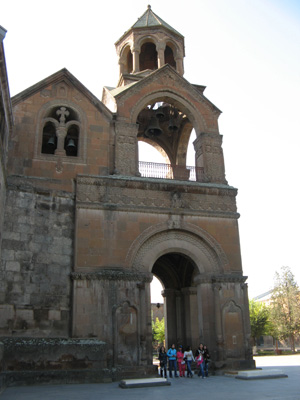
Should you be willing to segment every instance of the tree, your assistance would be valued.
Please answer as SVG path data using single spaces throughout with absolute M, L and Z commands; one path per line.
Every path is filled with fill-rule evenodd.
M 270 328 L 270 309 L 265 304 L 254 301 L 255 300 L 250 300 L 249 305 L 250 318 L 251 332 L 251 336 L 253 340 L 253 343 L 258 344 L 260 336 L 269 334 Z
M 152 321 L 152 331 L 153 341 L 157 341 L 159 345 L 160 344 L 164 343 L 165 337 L 165 326 L 164 319 L 163 317 L 160 321 L 157 317 L 156 320 L 156 322 Z
M 281 267 L 281 273 L 275 272 L 275 284 L 271 300 L 271 318 L 273 325 L 273 336 L 278 339 L 290 339 L 291 350 L 295 353 L 295 336 L 300 333 L 300 295 L 299 288 L 295 280 L 294 276 L 289 267 Z

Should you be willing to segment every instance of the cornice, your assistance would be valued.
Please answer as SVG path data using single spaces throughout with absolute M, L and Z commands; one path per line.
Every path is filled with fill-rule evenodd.
M 235 198 L 237 190 L 225 185 L 216 185 L 168 180 L 129 177 L 123 178 L 78 176 L 76 188 L 76 208 L 81 209 L 102 210 L 100 209 L 110 210 L 115 209 L 133 212 L 161 213 L 171 213 L 181 215 L 200 215 L 219 218 L 239 218 L 236 208 L 236 203 Z
M 70 276 L 72 280 L 97 280 L 120 281 L 132 281 L 147 282 L 151 282 L 154 276 L 150 273 L 147 273 L 135 271 L 118 270 L 110 269 L 104 269 L 96 272 L 71 272 Z
M 200 276 L 195 277 L 194 282 L 197 284 L 202 284 L 209 283 L 207 284 L 222 283 L 245 283 L 248 277 L 236 274 L 223 274 L 221 275 L 207 275 L 203 276 L 199 275 Z
M 147 178 L 143 178 L 128 176 L 116 176 L 118 175 L 104 176 L 78 175 L 76 179 L 78 185 L 100 186 L 123 187 L 136 189 L 159 190 L 181 191 L 185 193 L 216 194 L 235 196 L 237 195 L 237 189 L 232 186 L 224 184 L 205 183 L 192 181 L 180 181 L 164 179 Z

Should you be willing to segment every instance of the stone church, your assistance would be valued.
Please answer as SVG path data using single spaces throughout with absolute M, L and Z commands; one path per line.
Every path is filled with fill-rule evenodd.
M 1 26 L 0 71 L 1 87 L 0 110 L 0 142 L 1 148 L 0 187 L 0 257 L 0 352 L 2 381 L 8 384 L 47 382 L 100 381 L 153 374 L 150 284 L 154 275 L 162 282 L 165 307 L 166 345 L 176 344 L 191 345 L 195 350 L 202 341 L 210 348 L 214 369 L 253 367 L 250 340 L 249 311 L 246 278 L 242 270 L 236 201 L 237 189 L 229 185 L 225 177 L 222 137 L 219 132 L 218 119 L 221 112 L 204 94 L 205 86 L 189 83 L 184 77 L 184 36 L 155 14 L 149 5 L 144 14 L 115 43 L 119 64 L 119 74 L 117 87 L 104 87 L 101 101 L 97 98 L 66 69 L 60 70 L 10 99 L 3 45 L 6 31 Z M 144 162 L 139 156 L 138 141 L 145 142 L 159 150 L 166 163 Z M 192 130 L 197 134 L 194 142 L 195 166 L 188 166 L 186 160 L 188 144 Z

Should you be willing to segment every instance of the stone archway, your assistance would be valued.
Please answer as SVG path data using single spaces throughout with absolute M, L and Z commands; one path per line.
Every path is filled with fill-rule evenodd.
M 197 274 L 197 268 L 195 264 L 188 256 L 178 253 L 173 252 L 164 255 L 157 259 L 152 269 L 152 273 L 160 280 L 164 287 L 163 294 L 165 306 L 164 308 L 166 344 L 169 348 L 173 342 L 178 346 L 179 344 L 186 345 L 192 343 L 192 331 L 198 331 L 197 318 L 192 318 L 191 309 L 197 316 L 197 292 L 193 282 L 195 274 Z
M 212 277 L 223 273 L 227 261 L 221 248 L 207 232 L 193 226 L 177 224 L 177 229 L 166 229 L 167 225 L 161 224 L 142 234 L 134 243 L 127 257 L 127 261 L 134 270 L 142 272 L 151 272 L 161 280 L 165 289 L 163 293 L 165 302 L 166 343 L 169 347 L 172 343 L 190 345 L 196 348 L 205 331 L 207 336 L 215 337 L 215 331 L 212 319 L 206 321 L 206 327 L 203 322 L 203 312 L 209 308 L 213 314 L 213 302 Z M 146 315 L 150 314 L 149 310 L 143 309 Z

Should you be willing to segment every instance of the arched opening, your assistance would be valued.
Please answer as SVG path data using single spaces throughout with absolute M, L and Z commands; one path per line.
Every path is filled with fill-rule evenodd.
M 170 65 L 174 68 L 176 69 L 176 62 L 174 58 L 173 50 L 168 46 L 166 46 L 165 52 L 164 57 L 165 55 L 165 63 Z
M 57 147 L 57 141 L 56 130 L 55 126 L 53 122 L 48 121 L 47 123 L 46 121 L 44 128 L 43 127 L 42 141 L 42 145 L 41 152 L 44 154 L 54 154 L 55 151 Z
M 152 304 L 152 314 L 154 318 L 158 315 L 162 316 L 161 310 L 154 310 L 159 303 L 159 308 L 163 307 L 163 314 L 165 326 L 165 346 L 170 347 L 172 343 L 184 345 L 192 344 L 193 334 L 197 328 L 198 321 L 197 312 L 196 288 L 193 284 L 193 279 L 197 272 L 197 268 L 192 259 L 187 256 L 180 253 L 173 252 L 165 254 L 157 259 L 153 266 L 152 271 L 153 275 L 160 281 L 163 289 L 163 294 L 164 300 L 163 305 L 159 302 Z M 191 318 L 191 311 L 194 315 L 194 318 Z
M 194 146 L 193 144 L 196 139 L 196 133 L 194 129 L 193 129 L 190 135 L 188 145 L 186 158 L 186 162 L 188 166 L 195 166 L 195 151 Z
M 140 61 L 140 70 L 142 71 L 148 69 L 152 70 L 156 70 L 158 68 L 157 53 L 155 44 L 150 42 L 147 42 L 142 45 L 139 59 Z
M 143 150 L 141 145 L 139 145 L 139 168 L 141 164 L 146 161 L 149 164 L 142 166 L 148 170 L 146 175 L 140 170 L 141 175 L 147 177 L 186 180 L 199 180 L 199 172 L 196 177 L 195 160 L 195 154 L 193 146 L 191 142 L 191 136 L 195 141 L 196 135 L 193 129 L 193 125 L 185 113 L 179 106 L 162 100 L 165 99 L 157 99 L 159 100 L 146 105 L 140 112 L 137 117 L 137 122 L 139 126 L 138 135 L 138 141 L 148 143 L 158 151 L 154 153 L 149 151 L 153 158 L 145 160 L 143 155 L 148 153 Z M 191 165 L 187 160 L 188 146 L 193 155 Z M 190 135 L 193 130 L 194 134 Z
M 76 157 L 78 155 L 79 127 L 75 124 L 70 126 L 67 132 L 67 134 L 65 138 L 64 147 L 67 156 L 72 156 Z
M 125 72 L 129 73 L 132 73 L 133 69 L 133 59 L 131 51 L 128 51 L 127 56 L 127 71 Z

